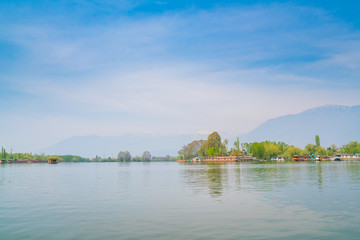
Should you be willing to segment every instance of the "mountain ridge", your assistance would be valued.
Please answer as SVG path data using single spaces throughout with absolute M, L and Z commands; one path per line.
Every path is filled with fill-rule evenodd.
M 125 134 L 118 136 L 99 136 L 95 135 L 83 136 L 73 136 L 40 151 L 48 154 L 65 155 L 69 154 L 74 155 L 80 155 L 86 157 L 94 157 L 97 155 L 101 157 L 116 157 L 119 151 L 129 151 L 134 156 L 142 156 L 144 151 L 149 151 L 154 156 L 176 155 L 178 150 L 184 145 L 199 138 L 206 138 L 207 136 L 200 134 L 159 135 L 147 134 Z
M 280 141 L 303 148 L 306 144 L 315 142 L 315 135 L 319 135 L 322 147 L 327 147 L 333 144 L 340 146 L 346 144 L 350 141 L 360 141 L 360 128 L 358 123 L 360 122 L 360 105 L 349 106 L 335 105 L 327 105 L 309 109 L 296 114 L 290 114 L 270 119 L 248 133 L 240 136 L 241 142 L 249 142 L 269 140 L 272 141 Z M 73 136 L 38 152 L 49 154 L 63 155 L 68 154 L 79 155 L 87 157 L 93 157 L 96 155 L 103 157 L 115 157 L 119 151 L 128 150 L 133 156 L 137 155 L 141 156 L 144 151 L 149 151 L 154 156 L 176 155 L 178 150 L 184 145 L 189 143 L 194 140 L 206 139 L 208 135 L 202 134 L 157 135 L 149 134 L 124 134 L 120 136 Z
M 248 142 L 269 140 L 276 141 L 281 141 L 301 147 L 309 143 L 314 143 L 314 139 L 315 135 L 319 135 L 322 141 L 322 146 L 327 146 L 334 144 L 340 146 L 351 141 L 359 140 L 360 130 L 357 123 L 360 122 L 360 105 L 349 106 L 335 105 L 326 105 L 321 107 L 312 108 L 296 114 L 290 114 L 270 119 L 248 133 L 242 136 L 243 140 Z

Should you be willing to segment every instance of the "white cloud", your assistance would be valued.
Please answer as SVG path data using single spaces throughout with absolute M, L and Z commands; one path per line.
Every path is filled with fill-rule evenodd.
M 360 103 L 357 87 L 349 89 L 348 85 L 353 84 L 358 73 L 358 55 L 345 47 L 349 42 L 355 46 L 358 42 L 359 33 L 351 34 L 322 11 L 309 8 L 298 8 L 290 5 L 275 4 L 236 9 L 222 8 L 206 11 L 186 11 L 134 18 L 121 17 L 105 24 L 82 25 L 65 23 L 60 25 L 50 23 L 42 25 L 20 24 L 0 27 L 3 36 L 10 41 L 21 46 L 26 53 L 17 64 L 17 72 L 7 79 L 16 82 L 17 89 L 31 96 L 23 98 L 24 106 L 14 110 L 16 114 L 5 113 L 10 117 L 0 120 L 7 125 L 6 136 L 23 146 L 36 135 L 37 148 L 73 135 L 115 135 L 127 132 L 143 132 L 164 134 L 177 133 L 204 133 L 215 130 L 234 135 L 247 132 L 267 119 L 290 113 L 296 113 L 312 107 L 328 104 L 340 104 L 351 105 Z M 324 77 L 322 70 L 346 65 L 349 76 L 343 85 L 336 83 L 337 88 L 331 87 L 335 83 Z M 316 22 L 307 22 L 304 16 L 316 16 Z M 319 55 L 319 59 L 307 61 L 300 58 Z

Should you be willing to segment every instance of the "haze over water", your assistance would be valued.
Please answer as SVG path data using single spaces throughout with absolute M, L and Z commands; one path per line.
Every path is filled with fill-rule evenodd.
M 39 164 L 0 165 L 0 239 L 187 239 L 357 239 L 360 233 L 360 174 L 360 162 L 348 163 L 340 163 L 260 164 L 186 164 L 161 162 L 157 163 L 62 163 L 57 165 Z

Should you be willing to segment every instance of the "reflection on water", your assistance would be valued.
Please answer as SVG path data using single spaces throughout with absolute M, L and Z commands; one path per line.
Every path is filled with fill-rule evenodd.
M 360 233 L 360 162 L 344 163 L 327 162 L 323 163 L 258 164 L 248 163 L 220 164 L 144 163 L 67 163 L 54 165 L 44 164 L 29 164 L 5 165 L 0 167 L 0 239 L 53 239 L 57 240 L 76 239 L 238 239 L 357 239 Z
M 345 176 L 349 178 L 355 186 L 358 186 L 360 181 L 360 166 L 359 162 L 351 163 L 347 162 L 341 163 L 335 163 L 284 163 L 280 164 L 276 163 L 263 164 L 245 163 L 232 163 L 224 164 L 214 163 L 208 164 L 200 163 L 196 164 L 190 163 L 185 163 L 182 176 L 184 181 L 196 192 L 208 192 L 211 197 L 221 197 L 226 189 L 233 191 L 248 190 L 264 191 L 267 192 L 278 191 L 289 186 L 299 184 L 304 184 L 307 186 L 316 186 L 320 193 L 323 189 L 324 182 L 323 178 L 325 177 L 327 182 L 325 183 L 328 187 L 332 184 L 338 184 L 337 180 L 343 181 Z M 325 167 L 325 173 L 323 172 Z
M 222 196 L 223 188 L 226 187 L 228 179 L 228 169 L 223 166 L 223 165 L 215 163 L 211 163 L 209 164 L 202 164 L 194 167 L 190 166 L 191 167 L 185 169 L 183 175 L 184 179 L 196 192 L 203 189 L 203 187 L 207 187 L 209 195 L 213 197 Z

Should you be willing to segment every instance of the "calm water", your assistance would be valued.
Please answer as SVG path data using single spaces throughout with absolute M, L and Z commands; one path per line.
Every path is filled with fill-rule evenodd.
M 55 165 L 42 164 L 0 165 L 0 239 L 146 239 L 360 239 L 360 162 L 352 163 L 339 163 L 329 162 L 318 164 L 305 163 L 299 164 L 230 164 L 214 165 L 171 163 L 66 163 Z

